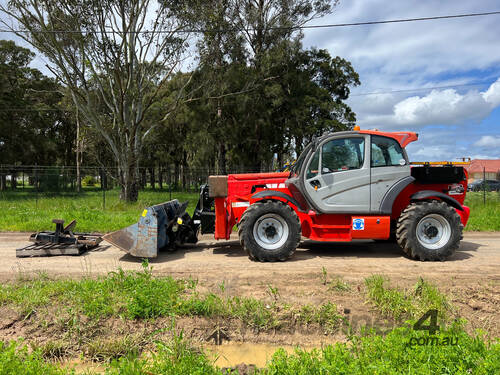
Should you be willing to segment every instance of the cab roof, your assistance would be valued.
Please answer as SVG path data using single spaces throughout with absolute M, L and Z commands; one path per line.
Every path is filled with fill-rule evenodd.
M 357 129 L 359 130 L 345 131 L 330 133 L 323 135 L 320 139 L 320 141 L 325 138 L 334 135 L 345 135 L 362 134 L 366 134 L 382 136 L 392 138 L 396 140 L 404 148 L 410 143 L 418 140 L 418 134 L 414 132 L 383 132 L 375 129 L 373 130 L 361 130 Z
M 383 136 L 392 138 L 398 141 L 400 145 L 404 148 L 410 143 L 418 140 L 418 134 L 414 132 L 383 132 L 376 130 L 357 130 L 357 132 L 365 134 L 369 134 Z

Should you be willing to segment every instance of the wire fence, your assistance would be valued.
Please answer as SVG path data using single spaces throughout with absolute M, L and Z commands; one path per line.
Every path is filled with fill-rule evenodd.
M 119 186 L 119 169 L 114 167 L 83 166 L 79 168 L 72 166 L 20 166 L 0 165 L 0 190 L 34 189 L 40 192 L 77 192 L 86 187 L 98 187 L 105 190 L 109 190 Z M 209 174 L 215 174 L 215 170 L 190 168 L 175 166 L 157 166 L 153 167 L 138 167 L 138 188 L 165 189 L 172 189 L 180 191 L 190 191 L 197 190 L 202 183 L 206 182 Z
M 55 194 L 70 192 L 77 194 L 92 190 L 101 190 L 105 192 L 120 187 L 119 183 L 118 168 L 114 167 L 86 166 L 77 167 L 73 166 L 42 166 L 0 165 L 0 191 L 20 191 L 31 192 L 35 194 L 51 193 Z M 216 169 L 191 168 L 175 165 L 155 166 L 138 168 L 138 187 L 140 191 L 146 189 L 153 190 L 183 192 L 198 192 L 201 185 L 207 182 L 209 175 L 219 174 Z M 473 174 L 469 174 L 469 191 L 483 192 L 486 203 L 486 193 L 492 191 L 500 191 L 500 171 L 488 171 L 484 170 Z M 226 170 L 225 173 L 248 173 L 262 171 L 261 167 L 241 169 Z
M 0 165 L 0 193 L 4 192 L 10 193 L 21 192 L 37 201 L 43 196 L 61 196 L 65 195 L 78 196 L 91 192 L 102 191 L 102 207 L 106 207 L 106 195 L 111 196 L 109 192 L 113 190 L 113 196 L 117 195 L 116 191 L 120 189 L 119 171 L 117 167 L 83 166 L 79 168 L 72 166 Z M 209 175 L 221 174 L 216 169 L 200 168 L 190 168 L 178 165 L 159 165 L 151 167 L 138 167 L 138 191 L 163 191 L 170 195 L 168 199 L 172 199 L 172 192 L 187 192 L 196 193 L 200 191 L 201 185 L 207 183 Z M 230 169 L 224 173 L 246 173 L 264 171 L 260 168 Z M 4 193 L 0 198 L 5 197 Z

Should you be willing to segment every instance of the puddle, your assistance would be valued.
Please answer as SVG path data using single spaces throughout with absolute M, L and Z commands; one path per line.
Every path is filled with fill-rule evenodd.
M 215 365 L 221 367 L 233 367 L 239 364 L 252 364 L 258 367 L 264 367 L 278 349 L 282 348 L 289 354 L 294 353 L 296 347 L 289 345 L 258 344 L 256 343 L 245 343 L 232 342 L 219 345 L 205 345 L 204 348 L 207 354 L 211 356 L 215 361 Z M 301 346 L 301 349 L 310 350 L 314 349 L 316 347 L 305 347 Z
M 207 356 L 213 360 L 215 365 L 219 367 L 235 367 L 240 364 L 253 365 L 259 368 L 265 367 L 267 363 L 278 349 L 283 349 L 289 354 L 293 354 L 298 346 L 261 343 L 228 342 L 221 345 L 217 345 L 213 344 L 203 345 L 203 349 Z M 74 359 L 62 362 L 62 365 L 68 369 L 74 369 L 77 374 L 89 372 L 100 374 L 104 373 L 106 368 L 105 365 L 79 359 Z M 316 345 L 304 346 L 300 345 L 300 349 L 310 351 L 316 348 L 321 348 L 321 345 Z M 149 354 L 142 354 L 143 358 Z

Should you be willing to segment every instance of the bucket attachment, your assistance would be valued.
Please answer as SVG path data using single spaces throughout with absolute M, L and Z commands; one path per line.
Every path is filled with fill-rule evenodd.
M 152 206 L 145 209 L 137 223 L 118 231 L 107 234 L 102 238 L 135 257 L 148 258 L 153 258 L 157 257 L 159 251 L 163 249 L 174 249 L 176 245 L 182 244 L 186 242 L 193 243 L 197 243 L 197 233 L 199 225 L 194 223 L 189 214 L 185 212 L 188 202 L 181 204 L 175 199 L 168 202 Z

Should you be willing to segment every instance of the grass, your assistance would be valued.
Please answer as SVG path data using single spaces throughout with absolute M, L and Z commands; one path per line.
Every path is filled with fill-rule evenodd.
M 79 337 L 82 315 L 94 322 L 102 318 L 115 317 L 131 320 L 164 317 L 188 316 L 234 318 L 257 330 L 266 330 L 278 328 L 293 317 L 300 324 L 316 323 L 332 331 L 340 326 L 342 318 L 338 313 L 335 305 L 329 302 L 318 306 L 310 306 L 297 310 L 286 304 L 277 302 L 276 291 L 270 294 L 272 301 L 238 296 L 223 297 L 214 293 L 200 294 L 197 290 L 197 282 L 193 280 L 179 280 L 168 277 L 153 277 L 151 268 L 144 262 L 142 271 L 127 271 L 119 270 L 97 278 L 86 278 L 79 280 L 64 279 L 52 280 L 42 274 L 31 281 L 22 279 L 13 283 L 0 285 L 0 305 L 6 305 L 15 308 L 24 320 L 36 315 L 44 318 L 47 310 L 58 317 L 60 326 L 66 331 Z
M 37 375 L 41 374 L 48 375 L 59 375 L 72 373 L 56 365 L 45 361 L 40 350 L 29 350 L 28 346 L 23 344 L 22 342 L 13 341 L 9 343 L 4 343 L 0 341 L 0 375 L 10 375 L 14 374 L 25 375 Z
M 321 276 L 320 274 L 321 281 L 323 285 L 327 286 L 328 290 L 338 292 L 347 292 L 351 290 L 351 285 L 347 282 L 343 280 L 343 278 L 338 276 L 334 277 L 330 280 L 329 279 L 327 271 L 325 267 L 322 267 Z
M 261 375 L 330 374 L 406 374 L 414 375 L 429 374 L 457 374 L 461 375 L 478 374 L 498 374 L 500 370 L 500 342 L 486 341 L 481 335 L 468 335 L 461 324 L 456 324 L 451 327 L 438 332 L 430 343 L 428 333 L 404 327 L 396 328 L 384 336 L 369 334 L 362 336 L 352 336 L 349 342 L 326 345 L 321 348 L 308 351 L 298 348 L 291 355 L 282 349 L 277 350 L 264 368 L 256 369 L 253 373 Z M 170 342 L 157 342 L 153 351 L 147 356 L 128 355 L 118 358 L 105 365 L 105 373 L 109 375 L 161 374 L 165 375 L 238 374 L 230 369 L 221 369 L 214 366 L 211 359 L 201 350 L 194 348 L 180 335 L 176 335 Z M 21 342 L 14 341 L 9 344 L 0 343 L 0 375 L 7 374 L 31 375 L 38 374 L 56 375 L 74 373 L 74 370 L 44 360 L 40 349 L 30 350 Z
M 421 278 L 415 285 L 413 289 L 405 290 L 388 286 L 389 279 L 380 275 L 374 275 L 365 279 L 365 284 L 367 288 L 367 294 L 368 300 L 376 306 L 383 315 L 392 318 L 397 321 L 408 320 L 417 320 L 426 312 L 430 309 L 437 309 L 440 319 L 445 322 L 450 320 L 453 312 L 453 307 L 446 296 L 442 293 L 432 284 L 426 281 Z
M 67 192 L 53 193 L 40 193 L 37 200 L 36 195 L 32 188 L 0 192 L 0 231 L 29 231 L 48 230 L 53 226 L 52 219 L 57 218 L 63 219 L 68 222 L 73 219 L 77 219 L 77 230 L 83 232 L 108 232 L 120 229 L 137 222 L 140 214 L 145 207 L 171 200 L 168 190 L 163 191 L 147 189 L 140 192 L 138 201 L 134 203 L 124 203 L 119 200 L 119 190 L 115 189 L 106 192 L 106 208 L 103 209 L 102 191 L 97 188 L 83 188 L 82 193 Z M 487 193 L 486 205 L 483 204 L 482 192 L 468 192 L 465 204 L 471 208 L 471 215 L 466 230 L 475 231 L 500 231 L 500 195 L 497 191 Z M 182 202 L 189 201 L 188 212 L 191 214 L 196 206 L 199 197 L 198 193 L 172 192 L 172 199 L 177 199 Z
M 89 343 L 86 347 L 85 357 L 96 362 L 111 362 L 112 360 L 124 357 L 137 356 L 142 350 L 141 345 L 144 344 L 139 336 L 133 335 L 127 335 L 123 337 L 103 339 L 99 338 Z
M 283 349 L 276 352 L 266 367 L 259 373 L 266 374 L 418 374 L 496 374 L 500 369 L 500 343 L 490 344 L 485 342 L 479 337 L 468 336 L 461 327 L 457 327 L 442 331 L 435 336 L 439 343 L 447 337 L 453 337 L 459 345 L 438 346 L 430 345 L 409 345 L 413 339 L 425 338 L 425 334 L 402 327 L 392 331 L 385 336 L 369 335 L 362 337 L 353 337 L 351 343 L 331 345 L 310 352 L 298 349 L 294 354 L 289 355 Z
M 468 192 L 466 196 L 465 204 L 471 208 L 471 214 L 465 230 L 470 231 L 500 231 L 500 192 L 486 192 L 486 204 L 483 203 L 483 192 Z
M 161 191 L 148 189 L 139 192 L 139 201 L 132 203 L 126 203 L 119 200 L 119 190 L 115 189 L 106 192 L 106 208 L 103 210 L 103 202 L 102 191 L 96 188 L 84 188 L 82 192 L 78 194 L 73 192 L 45 193 L 40 193 L 37 200 L 36 195 L 32 188 L 21 190 L 0 192 L 0 231 L 29 231 L 50 230 L 54 225 L 51 220 L 55 218 L 62 219 L 68 222 L 76 218 L 77 222 L 76 230 L 80 232 L 108 232 L 121 229 L 138 221 L 140 215 L 144 208 L 155 204 L 170 201 L 170 193 L 166 190 Z M 189 201 L 188 212 L 192 215 L 199 198 L 199 193 L 177 192 L 172 192 L 172 199 L 177 199 L 181 202 Z
M 27 345 L 24 341 L 0 342 L 0 374 L 42 374 L 53 375 L 76 373 L 64 360 L 80 354 L 80 359 L 100 362 L 102 370 L 108 375 L 123 374 L 237 374 L 234 370 L 216 368 L 212 358 L 183 338 L 182 331 L 176 333 L 175 322 L 171 326 L 173 337 L 168 341 L 156 341 L 155 332 L 125 333 L 109 336 L 92 335 L 91 325 L 106 317 L 114 317 L 144 324 L 150 324 L 147 320 L 159 317 L 196 316 L 236 319 L 256 330 L 314 324 L 318 325 L 327 333 L 335 332 L 345 321 L 334 303 L 328 302 L 315 306 L 311 305 L 293 306 L 286 304 L 276 287 L 266 285 L 267 298 L 263 300 L 237 296 L 226 296 L 224 284 L 218 286 L 222 294 L 198 292 L 198 282 L 192 279 L 180 280 L 169 277 L 154 277 L 148 264 L 144 262 L 142 271 L 116 271 L 95 279 L 70 280 L 66 279 L 53 280 L 42 273 L 32 280 L 24 278 L 0 286 L 0 304 L 15 308 L 28 319 L 50 319 L 51 313 L 73 337 L 85 337 L 85 342 L 76 350 L 68 346 L 64 336 L 36 344 Z M 383 314 L 400 322 L 404 320 L 415 321 L 428 309 L 435 308 L 440 312 L 440 321 L 450 321 L 432 336 L 426 330 L 413 330 L 410 324 L 387 331 L 385 335 L 378 335 L 375 330 L 348 333 L 348 341 L 311 350 L 298 349 L 291 355 L 280 348 L 264 367 L 254 373 L 263 375 L 292 374 L 500 374 L 500 342 L 489 341 L 485 336 L 466 333 L 464 321 L 451 322 L 452 307 L 447 298 L 433 284 L 421 279 L 410 289 L 391 288 L 388 279 L 375 274 L 365 280 L 367 297 Z M 331 284 L 324 270 L 325 288 Z M 87 325 L 82 324 L 84 315 Z

